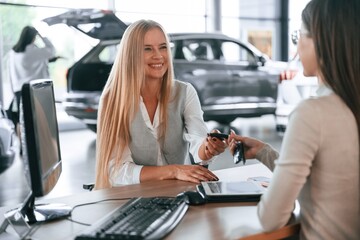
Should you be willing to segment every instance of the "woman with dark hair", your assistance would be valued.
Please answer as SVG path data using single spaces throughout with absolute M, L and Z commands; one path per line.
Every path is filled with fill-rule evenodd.
M 25 26 L 27 27 L 24 27 L 21 33 L 20 37 L 18 41 L 13 47 L 12 49 L 16 52 L 25 52 L 27 46 L 35 41 L 35 38 L 38 33 L 38 32 L 35 28 L 30 26 Z
M 304 76 L 317 76 L 319 80 L 318 96 L 304 101 L 291 114 L 279 156 L 271 146 L 254 138 L 239 136 L 232 132 L 229 139 L 231 152 L 234 151 L 236 141 L 242 141 L 245 146 L 245 157 L 250 158 L 257 158 L 274 171 L 270 185 L 266 193 L 262 197 L 258 205 L 258 213 L 260 221 L 265 231 L 271 231 L 286 225 L 290 218 L 294 207 L 294 202 L 298 199 L 300 206 L 301 239 L 360 239 L 360 185 L 359 152 L 360 118 L 360 0 L 311 0 L 303 11 L 301 28 L 298 32 L 298 51 L 304 70 Z
M 23 83 L 36 79 L 40 79 L 49 78 L 48 64 L 50 59 L 55 58 L 55 49 L 51 42 L 46 38 L 41 36 L 35 28 L 31 26 L 25 26 L 22 31 L 19 40 L 13 47 L 9 54 L 9 60 L 10 76 L 12 87 L 15 97 L 10 106 L 11 117 L 15 125 L 17 125 L 19 118 L 18 110 L 20 102 L 21 90 Z M 44 47 L 39 47 L 34 43 L 38 35 L 44 43 Z
M 126 184 L 133 184 L 146 181 L 155 180 L 175 179 L 197 183 L 209 180 L 217 180 L 215 174 L 201 165 L 205 165 L 217 155 L 225 151 L 228 145 L 226 141 L 207 136 L 207 128 L 203 119 L 203 114 L 198 96 L 195 89 L 191 84 L 175 80 L 169 40 L 165 31 L 159 23 L 149 20 L 139 20 L 130 25 L 125 32 L 121 41 L 115 62 L 101 96 L 98 115 L 97 134 L 97 147 L 96 182 L 95 187 L 99 189 Z

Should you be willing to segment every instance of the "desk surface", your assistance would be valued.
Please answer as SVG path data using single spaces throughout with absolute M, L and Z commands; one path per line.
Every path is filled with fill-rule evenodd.
M 243 237 L 247 239 L 253 239 L 248 235 L 254 235 L 258 240 L 260 236 L 266 239 L 271 239 L 272 234 L 261 234 L 261 228 L 256 211 L 256 203 L 210 203 L 200 206 L 190 206 L 185 216 L 179 224 L 165 239 L 237 239 Z M 196 184 L 175 180 L 166 180 L 162 181 L 153 181 L 144 183 L 88 192 L 72 196 L 46 200 L 46 202 L 54 202 L 63 203 L 73 206 L 80 204 L 105 200 L 111 200 L 78 207 L 74 209 L 71 216 L 72 220 L 84 223 L 93 223 L 115 208 L 125 203 L 129 198 L 143 196 L 143 197 L 162 196 L 175 196 L 182 191 L 195 190 Z M 58 220 L 40 225 L 33 233 L 32 237 L 37 240 L 44 239 L 72 239 L 87 227 L 68 220 Z M 232 174 L 239 176 L 260 176 L 249 173 L 256 169 L 260 171 L 264 171 L 262 163 L 257 166 L 247 167 L 248 166 L 219 171 L 220 179 L 224 180 Z M 298 231 L 298 225 L 291 225 L 273 234 L 274 239 L 291 235 L 294 231 Z M 0 221 L 3 222 L 3 214 L 10 208 L 0 208 Z

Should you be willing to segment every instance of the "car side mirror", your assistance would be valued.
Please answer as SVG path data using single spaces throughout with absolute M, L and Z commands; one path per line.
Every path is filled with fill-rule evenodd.
M 264 66 L 267 60 L 264 56 L 259 56 L 258 66 Z

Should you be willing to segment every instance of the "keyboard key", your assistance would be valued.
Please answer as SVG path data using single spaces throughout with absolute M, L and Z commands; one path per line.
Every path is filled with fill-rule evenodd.
M 75 240 L 98 239 L 158 239 L 162 238 L 172 231 L 178 224 L 185 214 L 188 208 L 188 204 L 181 198 L 159 197 L 143 198 L 140 197 L 131 199 L 125 204 L 104 217 L 93 225 L 89 227 L 82 233 L 75 238 Z

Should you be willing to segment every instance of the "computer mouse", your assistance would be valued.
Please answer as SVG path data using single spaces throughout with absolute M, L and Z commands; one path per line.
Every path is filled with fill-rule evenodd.
M 177 195 L 177 197 L 179 197 L 184 198 L 185 202 L 189 205 L 201 205 L 206 203 L 206 200 L 199 192 L 195 191 L 186 191 Z

